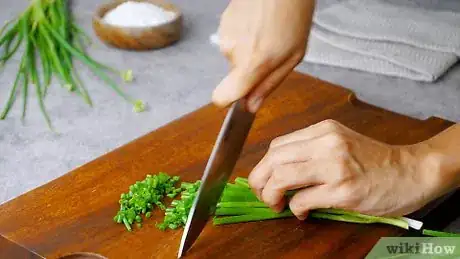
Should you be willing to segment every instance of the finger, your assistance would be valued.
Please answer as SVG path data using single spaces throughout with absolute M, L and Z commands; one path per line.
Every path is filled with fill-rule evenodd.
M 233 51 L 235 45 L 233 40 L 229 37 L 226 36 L 226 34 L 222 34 L 218 33 L 220 34 L 214 35 L 211 37 L 211 41 L 216 44 L 218 44 L 220 51 L 229 62 L 231 64 L 233 64 L 233 59 L 232 55 Z
M 245 96 L 275 69 L 276 65 L 270 64 L 273 62 L 265 62 L 253 61 L 252 64 L 246 65 L 236 65 L 230 72 L 221 82 L 213 92 L 212 101 L 218 106 L 225 107 L 237 100 Z
M 292 143 L 286 145 L 274 148 L 270 148 L 262 159 L 254 168 L 250 174 L 248 180 L 249 184 L 253 191 L 259 199 L 262 199 L 262 191 L 270 178 L 273 172 L 274 167 L 284 164 L 288 163 L 292 163 L 305 161 L 309 159 L 309 158 L 303 155 L 307 143 L 299 141 L 300 142 Z
M 276 167 L 270 177 L 263 189 L 261 193 L 261 200 L 271 208 L 276 211 L 280 212 L 284 209 L 285 205 L 285 194 L 288 190 L 292 190 L 311 185 L 314 181 L 309 178 L 313 175 L 309 173 L 311 170 L 311 166 L 307 163 L 295 163 L 293 164 L 287 164 Z
M 315 124 L 303 129 L 295 131 L 289 134 L 275 138 L 270 144 L 270 147 L 276 147 L 295 142 L 300 141 L 306 140 L 310 140 L 329 133 L 336 132 L 342 132 L 344 127 L 339 123 L 333 120 L 328 119 Z
M 285 205 L 285 195 L 287 191 L 319 185 L 328 183 L 329 180 L 334 181 L 337 177 L 337 171 L 342 170 L 337 163 L 332 163 L 324 158 L 319 160 L 300 163 L 294 163 L 277 166 L 274 170 L 262 191 L 262 201 L 274 210 L 279 212 L 283 210 Z
M 284 164 L 289 163 L 302 162 L 308 160 L 307 157 L 302 155 L 307 143 L 299 141 L 299 142 L 292 143 L 282 146 L 274 148 L 270 148 L 262 159 L 251 172 L 248 179 L 251 188 L 258 198 L 262 200 L 262 192 L 271 176 L 275 167 Z
M 249 176 L 249 183 L 255 194 L 261 199 L 262 191 L 273 173 L 274 168 L 281 165 L 295 163 L 319 160 L 327 158 L 332 160 L 342 158 L 347 149 L 347 143 L 340 135 L 333 133 L 327 133 L 325 134 L 313 139 L 305 141 L 298 141 L 286 144 L 281 146 L 271 147 L 264 157 L 251 172 Z
M 333 191 L 328 185 L 318 185 L 316 186 L 310 187 L 297 192 L 290 200 L 289 205 L 290 209 L 296 217 L 300 220 L 304 220 L 307 218 L 309 211 L 316 209 L 325 208 L 329 208 L 333 207 L 337 200 L 334 198 Z
M 269 179 L 272 173 L 273 172 L 271 167 L 266 165 L 267 154 L 261 160 L 254 168 L 248 177 L 248 182 L 250 187 L 259 200 L 262 200 L 262 191 L 264 187 Z
M 284 81 L 289 74 L 297 65 L 300 61 L 302 57 L 299 58 L 297 54 L 286 60 L 280 67 L 275 70 L 256 87 L 248 96 L 248 110 L 254 113 L 257 112 L 265 99 Z
M 226 48 L 224 50 L 221 46 L 221 50 L 220 50 L 222 54 L 227 60 L 231 67 L 233 67 L 234 62 L 232 54 L 234 52 L 230 49 Z

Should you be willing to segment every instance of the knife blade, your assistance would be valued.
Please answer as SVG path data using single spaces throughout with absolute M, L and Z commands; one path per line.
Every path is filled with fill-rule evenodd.
M 236 101 L 230 108 L 225 118 L 212 151 L 201 180 L 201 184 L 194 202 L 189 213 L 179 249 L 178 258 L 181 258 L 189 250 L 204 228 L 209 218 L 215 211 L 215 207 L 235 166 L 255 118 L 255 114 L 247 111 L 242 101 Z

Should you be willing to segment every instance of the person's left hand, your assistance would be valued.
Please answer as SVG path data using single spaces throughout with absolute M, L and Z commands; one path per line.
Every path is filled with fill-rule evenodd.
M 408 146 L 393 146 L 376 141 L 353 131 L 334 121 L 328 120 L 273 140 L 268 151 L 264 157 L 251 173 L 249 177 L 249 184 L 258 197 L 275 211 L 280 212 L 285 208 L 287 200 L 284 195 L 289 190 L 303 189 L 298 191 L 289 201 L 289 206 L 292 212 L 301 220 L 306 218 L 309 210 L 321 208 L 338 208 L 351 210 L 372 215 L 401 216 L 419 209 L 431 200 L 443 194 L 448 188 L 449 179 L 440 179 L 438 160 L 430 158 L 423 144 Z

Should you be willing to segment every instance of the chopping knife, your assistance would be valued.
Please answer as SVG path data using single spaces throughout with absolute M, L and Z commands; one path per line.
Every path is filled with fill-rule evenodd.
M 236 101 L 230 108 L 225 118 L 201 180 L 201 184 L 194 202 L 189 213 L 187 222 L 185 226 L 178 255 L 180 259 L 191 247 L 199 236 L 206 224 L 209 218 L 215 211 L 216 205 L 226 185 L 240 154 L 255 117 L 255 114 L 247 111 L 243 101 Z

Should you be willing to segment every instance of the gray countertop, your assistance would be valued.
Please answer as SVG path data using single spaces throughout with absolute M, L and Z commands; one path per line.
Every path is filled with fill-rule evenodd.
M 149 110 L 143 113 L 133 113 L 131 107 L 84 67 L 79 71 L 95 104 L 93 109 L 86 105 L 81 98 L 68 92 L 56 84 L 52 85 L 46 105 L 59 136 L 49 131 L 36 105 L 35 93 L 31 91 L 28 114 L 24 123 L 20 119 L 20 101 L 16 104 L 8 119 L 0 122 L 0 204 L 47 182 L 167 123 L 210 102 L 211 92 L 226 73 L 228 66 L 216 47 L 209 44 L 209 35 L 217 30 L 220 15 L 227 5 L 227 1 L 197 1 L 173 0 L 183 10 L 185 30 L 182 40 L 173 46 L 152 52 L 133 52 L 116 50 L 106 46 L 96 39 L 91 27 L 91 17 L 96 7 L 105 1 L 95 0 L 91 1 L 74 1 L 73 12 L 79 24 L 95 39 L 89 51 L 95 58 L 122 69 L 134 69 L 136 82 L 122 86 L 131 96 L 146 100 Z M 419 118 L 436 116 L 454 121 L 460 121 L 460 66 L 454 67 L 437 83 L 423 83 L 338 68 L 307 64 L 301 64 L 295 69 L 353 90 L 361 100 L 396 112 Z M 0 104 L 3 105 L 17 70 L 18 57 L 0 72 Z M 28 0 L 0 1 L 0 23 L 20 13 L 26 7 Z M 430 8 L 460 9 L 460 1 L 397 1 L 405 5 L 422 4 Z M 320 8 L 337 0 L 319 1 Z

